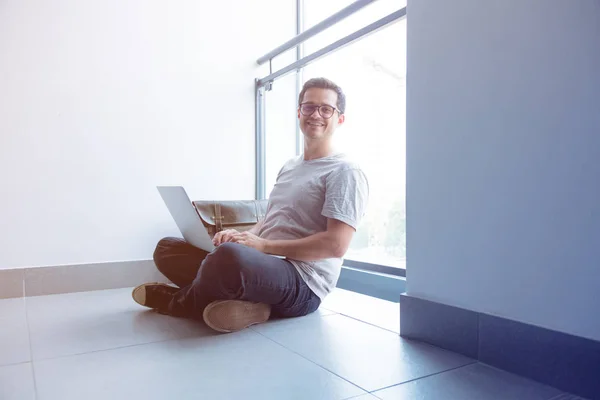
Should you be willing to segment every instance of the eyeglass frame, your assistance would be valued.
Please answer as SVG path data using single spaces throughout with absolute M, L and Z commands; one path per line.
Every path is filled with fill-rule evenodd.
M 313 103 L 307 102 L 303 103 L 299 103 L 299 111 L 302 115 L 307 116 L 313 115 L 316 110 L 322 118 L 329 119 L 333 117 L 334 113 L 333 112 L 331 116 L 327 117 L 323 116 L 321 112 L 321 108 L 326 106 L 327 107 L 332 107 L 334 112 L 337 111 L 339 115 L 342 115 L 342 112 L 336 107 L 332 106 L 328 104 L 317 105 Z M 311 105 L 315 107 L 315 111 L 307 115 L 303 113 L 302 112 L 301 110 L 303 105 Z

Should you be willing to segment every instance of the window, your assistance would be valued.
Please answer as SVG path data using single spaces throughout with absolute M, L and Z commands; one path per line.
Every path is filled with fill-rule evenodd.
M 360 164 L 369 179 L 370 193 L 369 208 L 345 258 L 357 261 L 404 268 L 406 251 L 405 230 L 406 158 L 406 20 L 401 20 L 363 39 L 305 67 L 303 72 L 305 80 L 320 76 L 328 77 L 342 87 L 347 96 L 346 123 L 335 132 L 336 147 L 345 151 Z
M 407 0 L 378 0 L 371 3 L 357 12 L 349 16 L 315 36 L 307 40 L 304 44 L 304 53 L 307 55 L 328 45 L 339 39 L 348 35 L 403 7 L 406 7 Z M 349 0 L 330 0 L 326 1 L 316 0 L 302 0 L 303 4 L 303 16 L 304 28 L 308 29 L 346 7 L 352 4 L 355 1 Z M 407 39 L 396 38 L 395 43 L 405 45 Z M 382 29 L 387 29 L 390 27 L 386 27 Z
M 274 186 L 277 175 L 284 163 L 291 158 L 297 155 L 296 136 L 297 115 L 296 112 L 297 105 L 296 94 L 296 78 L 295 74 L 289 74 L 277 80 L 273 85 L 272 90 L 265 92 L 265 163 L 266 175 L 265 179 L 266 195 L 268 196 Z
M 307 56 L 394 13 L 384 26 L 379 26 L 373 32 L 338 49 L 333 49 L 315 62 L 306 62 L 303 57 L 289 74 L 271 76 L 272 90 L 265 92 L 265 116 L 262 125 L 265 145 L 265 166 L 264 189 L 267 195 L 271 191 L 278 171 L 286 160 L 302 151 L 297 145 L 296 137 L 297 78 L 301 75 L 302 83 L 313 77 L 324 76 L 339 84 L 347 95 L 346 122 L 335 134 L 336 147 L 346 152 L 361 165 L 368 177 L 370 186 L 369 208 L 345 257 L 346 261 L 366 267 L 388 271 L 406 267 L 406 251 L 405 227 L 406 163 L 406 19 L 402 18 L 406 1 L 379 0 L 344 18 L 338 23 L 305 41 L 303 45 L 303 54 Z M 301 4 L 303 25 L 309 28 L 351 4 L 351 0 L 334 0 L 326 2 L 315 0 L 298 0 Z M 282 55 L 290 55 L 289 49 Z M 360 0 L 354 4 L 367 2 Z

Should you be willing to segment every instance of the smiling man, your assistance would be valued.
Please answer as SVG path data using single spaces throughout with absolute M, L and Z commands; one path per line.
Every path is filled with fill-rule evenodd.
M 346 99 L 342 89 L 328 79 L 316 78 L 306 82 L 299 96 L 298 113 L 299 124 L 304 136 L 304 150 L 302 155 L 288 161 L 279 171 L 275 185 L 270 195 L 265 218 L 247 232 L 227 230 L 217 233 L 214 238 L 216 249 L 208 254 L 178 238 L 164 238 L 158 244 L 153 255 L 157 268 L 178 287 L 155 283 L 138 286 L 133 292 L 133 299 L 143 305 L 174 316 L 203 319 L 208 326 L 219 332 L 233 332 L 267 320 L 272 317 L 298 317 L 314 312 L 335 286 L 339 278 L 343 257 L 364 214 L 368 198 L 368 182 L 361 168 L 333 149 L 332 140 L 334 132 L 344 123 Z

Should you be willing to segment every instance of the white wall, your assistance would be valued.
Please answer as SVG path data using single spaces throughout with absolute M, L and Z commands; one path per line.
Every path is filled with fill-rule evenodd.
M 262 0 L 196 1 L 86 0 L 5 0 L 0 3 L 0 249 L 0 268 L 143 259 L 149 259 L 158 238 L 178 233 L 154 186 L 161 184 L 183 184 L 193 199 L 221 199 L 254 198 L 254 80 L 269 70 L 255 66 L 255 59 L 295 34 L 295 1 Z
M 563 1 L 554 0 L 462 1 L 414 1 L 408 7 L 407 223 L 408 294 L 590 338 L 600 340 L 600 148 L 600 2 L 591 0 Z

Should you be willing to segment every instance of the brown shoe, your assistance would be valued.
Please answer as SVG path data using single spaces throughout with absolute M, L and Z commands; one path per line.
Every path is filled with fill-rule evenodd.
M 203 313 L 203 318 L 206 324 L 211 328 L 219 332 L 228 333 L 241 330 L 253 325 L 266 322 L 269 319 L 271 311 L 271 306 L 263 303 L 257 303 L 239 300 L 218 300 L 211 303 L 206 307 Z
M 167 313 L 169 304 L 175 293 L 181 289 L 162 283 L 154 282 L 152 283 L 147 283 L 140 285 L 133 289 L 132 294 L 133 299 L 140 305 L 155 309 L 162 313 Z

